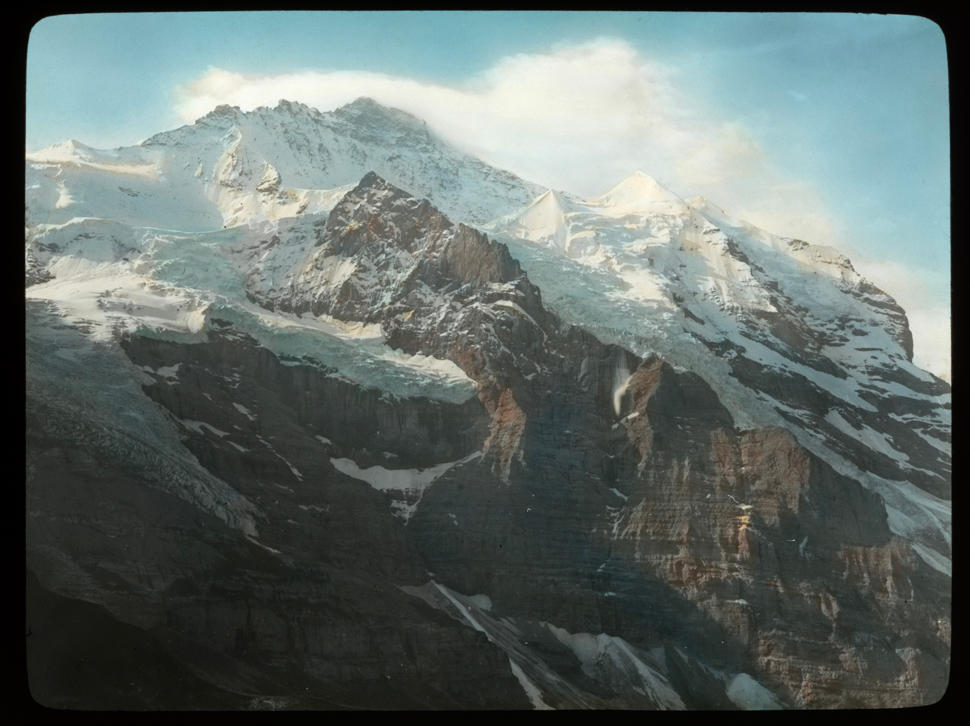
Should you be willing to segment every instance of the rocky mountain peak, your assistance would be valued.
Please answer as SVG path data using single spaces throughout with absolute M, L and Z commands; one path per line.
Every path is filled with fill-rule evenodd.
M 370 170 L 361 180 L 331 211 L 326 224 L 326 239 L 330 248 L 343 255 L 362 255 L 372 258 L 385 254 L 380 250 L 390 248 L 403 251 L 425 262 L 433 259 L 439 274 L 468 283 L 500 283 L 514 281 L 523 274 L 518 262 L 512 258 L 505 245 L 491 241 L 482 233 L 461 223 L 456 226 L 427 200 L 415 198 Z
M 335 117 L 344 121 L 368 127 L 379 126 L 389 126 L 412 131 L 427 131 L 427 124 L 413 115 L 399 109 L 385 106 L 369 97 L 360 97 L 354 101 L 338 108 L 332 112 Z
M 369 96 L 362 96 L 338 108 L 336 112 L 345 114 L 358 113 L 366 113 L 383 112 L 387 108 Z
M 234 119 L 239 117 L 243 113 L 240 107 L 227 104 L 220 104 L 202 118 L 202 120 L 229 119 Z
M 372 170 L 364 175 L 353 189 L 348 192 L 333 209 L 327 224 L 337 226 L 353 222 L 357 224 L 382 216 L 398 217 L 405 216 L 414 219 L 436 217 L 444 227 L 450 227 L 452 223 L 426 199 L 421 199 L 394 185 Z
M 347 198 L 353 199 L 365 195 L 369 190 L 382 191 L 390 191 L 397 194 L 407 196 L 406 192 L 390 184 L 383 178 L 374 171 L 370 170 L 365 174 L 352 192 L 348 193 Z
M 280 99 L 277 104 L 274 110 L 281 112 L 295 113 L 314 114 L 319 114 L 318 110 L 306 104 L 296 101 L 292 101 L 285 99 Z

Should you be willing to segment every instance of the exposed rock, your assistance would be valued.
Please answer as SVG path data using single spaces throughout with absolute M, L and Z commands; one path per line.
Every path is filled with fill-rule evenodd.
M 125 685 L 112 678 L 86 696 L 54 675 L 37 688 L 54 705 L 137 708 L 215 706 L 234 708 L 599 708 L 902 707 L 938 700 L 949 679 L 949 580 L 892 531 L 883 498 L 833 468 L 782 428 L 738 428 L 730 410 L 703 377 L 599 339 L 553 314 L 507 248 L 370 173 L 334 207 L 329 217 L 291 226 L 233 258 L 238 265 L 269 250 L 296 260 L 283 281 L 245 274 L 249 299 L 302 323 L 299 312 L 379 326 L 387 350 L 446 359 L 472 380 L 478 394 L 457 402 L 410 395 L 352 381 L 324 362 L 288 358 L 210 310 L 201 329 L 184 339 L 140 329 L 99 345 L 35 305 L 28 308 L 28 566 L 38 579 L 31 596 L 59 610 L 70 643 L 85 631 L 132 639 L 166 666 L 167 678 L 145 666 Z M 764 390 L 787 388 L 747 361 L 732 370 L 765 376 Z M 791 328 L 788 345 L 802 345 L 803 328 Z M 365 101 L 341 114 L 370 114 Z M 805 386 L 790 396 L 805 400 L 815 393 Z M 78 384 L 69 374 L 91 369 Z

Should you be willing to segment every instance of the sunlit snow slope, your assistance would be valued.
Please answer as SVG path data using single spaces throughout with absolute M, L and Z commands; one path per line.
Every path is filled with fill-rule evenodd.
M 75 217 L 98 216 L 135 225 L 199 231 L 328 210 L 370 170 L 421 197 L 426 197 L 454 219 L 480 224 L 528 200 L 542 189 L 458 151 L 432 133 L 422 121 L 364 98 L 326 114 L 304 105 L 283 101 L 274 109 L 262 107 L 245 114 L 235 107 L 221 106 L 192 124 L 153 136 L 139 145 L 102 152 L 71 140 L 27 155 L 27 224 L 62 223 Z

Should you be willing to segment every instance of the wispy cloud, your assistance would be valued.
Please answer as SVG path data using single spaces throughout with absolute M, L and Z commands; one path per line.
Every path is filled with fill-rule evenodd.
M 511 55 L 459 89 L 401 77 L 354 71 L 309 71 L 266 76 L 241 74 L 214 67 L 177 90 L 178 111 L 185 121 L 192 121 L 222 102 L 250 109 L 286 98 L 328 110 L 364 95 L 419 116 L 449 140 L 489 162 L 546 185 L 587 195 L 598 194 L 637 169 L 652 175 L 681 195 L 705 195 L 733 212 L 777 232 L 831 243 L 833 228 L 814 189 L 775 170 L 755 139 L 743 126 L 715 120 L 702 101 L 678 86 L 676 69 L 644 57 L 623 40 L 601 39 L 577 45 L 561 46 L 546 53 Z M 806 208 L 817 210 L 810 215 L 791 213 Z

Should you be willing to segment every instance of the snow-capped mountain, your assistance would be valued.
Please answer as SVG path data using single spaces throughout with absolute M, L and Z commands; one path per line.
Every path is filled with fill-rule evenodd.
M 779 426 L 791 430 L 802 445 L 884 497 L 894 532 L 916 539 L 919 552 L 933 565 L 949 573 L 950 401 L 949 385 L 912 364 L 912 339 L 904 311 L 885 293 L 868 282 L 834 249 L 771 234 L 735 219 L 705 199 L 682 200 L 639 171 L 596 199 L 584 200 L 549 190 L 518 211 L 485 227 L 506 243 L 544 293 L 547 304 L 565 318 L 640 354 L 659 353 L 669 362 L 698 373 L 716 389 L 738 423 L 746 427 Z
M 462 153 L 432 133 L 422 121 L 364 98 L 325 114 L 304 105 L 283 101 L 275 108 L 260 108 L 245 114 L 235 107 L 220 106 L 193 124 L 153 136 L 137 146 L 102 152 L 72 141 L 27 155 L 27 224 L 62 223 L 77 217 L 104 217 L 133 225 L 196 232 L 329 210 L 369 170 L 432 201 L 453 217 L 479 225 L 532 198 L 542 189 Z
M 702 199 L 682 200 L 640 172 L 593 200 L 544 189 L 461 153 L 407 114 L 362 99 L 328 114 L 287 102 L 246 113 L 227 107 L 133 147 L 103 152 L 72 142 L 26 156 L 27 393 L 29 610 L 75 614 L 47 621 L 46 655 L 73 663 L 88 631 L 136 643 L 163 671 L 105 661 L 91 680 L 56 684 L 47 699 L 66 706 L 288 708 L 738 708 L 896 706 L 932 702 L 946 686 L 949 659 L 950 417 L 948 385 L 914 366 L 905 313 L 833 250 L 755 230 Z

